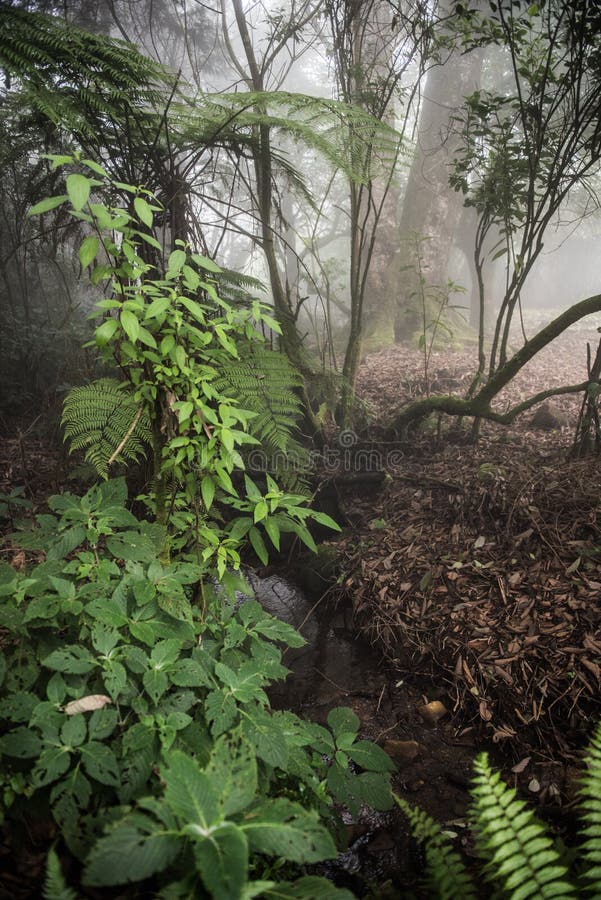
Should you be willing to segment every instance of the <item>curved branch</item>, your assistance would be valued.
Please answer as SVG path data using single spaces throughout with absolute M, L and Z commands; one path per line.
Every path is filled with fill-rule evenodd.
M 489 404 L 497 395 L 535 355 L 573 324 L 588 315 L 601 311 L 601 293 L 588 298 L 574 305 L 554 319 L 521 348 L 508 362 L 497 371 L 477 394 L 469 400 L 451 395 L 427 397 L 411 403 L 399 412 L 389 427 L 391 434 L 403 432 L 410 423 L 420 420 L 435 412 L 440 412 L 448 415 L 480 418 L 506 425 L 511 424 L 516 417 L 540 402 L 552 396 L 583 392 L 592 384 L 598 383 L 596 379 L 584 381 L 578 384 L 548 389 L 539 392 L 503 413 L 495 411 Z

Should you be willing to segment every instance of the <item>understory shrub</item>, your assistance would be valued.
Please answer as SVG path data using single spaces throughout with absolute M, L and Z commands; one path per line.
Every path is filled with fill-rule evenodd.
M 289 711 L 272 711 L 266 689 L 286 674 L 281 647 L 302 645 L 304 639 L 289 625 L 269 615 L 254 599 L 243 600 L 236 590 L 251 594 L 240 573 L 225 572 L 220 586 L 207 580 L 204 566 L 185 560 L 161 561 L 162 525 L 136 519 L 126 507 L 127 493 L 124 478 L 94 486 L 81 498 L 67 493 L 49 499 L 50 513 L 38 515 L 34 529 L 13 533 L 12 545 L 42 560 L 19 571 L 7 563 L 0 564 L 0 687 L 2 816 L 25 822 L 47 817 L 61 848 L 82 863 L 84 885 L 109 886 L 149 880 L 161 896 L 233 898 L 260 896 L 287 896 L 350 896 L 320 878 L 305 882 L 301 867 L 336 855 L 336 800 L 356 813 L 361 803 L 388 809 L 392 804 L 389 779 L 392 763 L 380 747 L 358 738 L 359 720 L 350 709 L 332 709 L 326 727 L 303 720 Z

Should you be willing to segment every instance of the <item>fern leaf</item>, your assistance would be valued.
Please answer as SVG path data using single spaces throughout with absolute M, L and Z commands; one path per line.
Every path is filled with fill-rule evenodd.
M 135 401 L 125 385 L 112 378 L 103 378 L 93 383 L 75 388 L 68 393 L 64 404 L 62 421 L 66 438 L 70 440 L 71 450 L 84 449 L 86 459 L 91 463 L 101 477 L 107 478 L 109 466 L 113 461 L 136 461 L 144 455 L 146 447 L 150 441 L 150 423 L 147 416 Z
M 295 436 L 296 425 L 302 410 L 301 401 L 295 392 L 302 382 L 301 377 L 284 354 L 272 350 L 259 343 L 253 343 L 240 351 L 240 358 L 236 360 L 229 359 L 214 384 L 217 389 L 227 394 L 244 408 L 256 414 L 250 422 L 250 432 L 261 444 L 260 455 L 253 451 L 253 460 L 262 463 L 264 469 L 277 474 L 288 488 L 298 487 L 303 474 L 308 471 L 309 463 L 308 453 Z
M 585 758 L 587 770 L 582 779 L 581 791 L 584 827 L 582 833 L 584 840 L 582 847 L 582 860 L 586 868 L 583 874 L 584 888 L 587 893 L 591 892 L 596 896 L 601 895 L 601 724 L 597 726 Z
M 472 795 L 474 799 L 473 813 L 477 844 L 482 855 L 488 862 L 485 874 L 489 882 L 504 888 L 504 895 L 513 900 L 525 900 L 529 898 L 562 898 L 568 900 L 577 896 L 574 887 L 566 878 L 567 870 L 546 828 L 524 801 L 518 799 L 515 790 L 504 783 L 499 773 L 491 771 L 486 754 L 482 754 L 475 761 L 476 776 Z
M 45 880 L 43 894 L 44 900 L 77 900 L 77 895 L 75 891 L 68 886 L 63 874 L 58 856 L 54 848 L 51 848 L 48 854 Z
M 477 897 L 476 888 L 460 856 L 453 848 L 447 836 L 444 835 L 440 826 L 422 810 L 411 806 L 400 797 L 395 796 L 396 802 L 409 821 L 412 833 L 416 840 L 423 845 L 426 857 L 427 883 L 432 896 L 444 900 L 455 900 L 459 898 L 470 900 Z

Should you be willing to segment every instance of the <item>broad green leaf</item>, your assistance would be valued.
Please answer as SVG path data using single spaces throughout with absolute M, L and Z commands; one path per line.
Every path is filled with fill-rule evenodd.
M 109 886 L 125 884 L 146 879 L 168 867 L 175 859 L 182 848 L 182 844 L 178 836 L 168 832 L 165 828 L 153 819 L 140 813 L 134 813 L 123 820 L 104 837 L 97 841 L 89 855 L 83 879 L 85 884 L 96 886 Z
M 32 775 L 32 780 L 36 787 L 43 787 L 55 781 L 69 769 L 70 765 L 70 754 L 66 748 L 62 746 L 53 746 L 46 749 L 41 753 L 33 770 Z
M 42 200 L 30 208 L 28 215 L 33 216 L 42 214 L 56 208 L 61 205 L 67 200 L 69 199 L 67 195 L 59 195 Z
M 134 198 L 134 208 L 138 217 L 148 228 L 152 228 L 153 222 L 153 212 L 149 204 L 141 197 L 138 196 Z
M 394 802 L 390 783 L 387 776 L 378 772 L 371 771 L 365 772 L 358 776 L 358 780 L 360 787 L 360 795 L 365 803 L 377 810 L 385 811 L 393 808 Z
M 183 687 L 209 687 L 213 685 L 214 681 L 208 671 L 195 659 L 188 658 L 177 661 L 170 672 L 170 677 L 173 684 Z
M 314 900 L 355 900 L 355 895 L 346 889 L 335 887 L 329 879 L 317 876 L 305 876 L 293 882 L 279 882 L 271 888 L 265 888 L 261 896 L 268 900 L 278 900 L 286 898 L 293 898 L 293 900 L 306 900 L 310 898 Z
M 192 624 L 193 620 L 193 613 L 191 604 L 184 595 L 176 594 L 166 594 L 160 593 L 157 598 L 157 602 L 160 609 L 176 619 Z
M 280 530 L 277 521 L 273 518 L 264 518 L 263 526 L 271 541 L 275 548 L 279 551 L 280 549 Z
M 206 315 L 201 305 L 189 298 L 184 297 L 180 297 L 179 302 L 191 313 L 195 320 L 204 325 L 206 321 Z
M 194 845 L 194 856 L 204 884 L 213 900 L 239 900 L 248 880 L 248 845 L 244 833 L 233 823 L 225 822 L 211 832 L 209 836 L 198 840 Z M 194 836 L 189 828 L 187 833 Z
M 119 768 L 116 757 L 110 748 L 105 744 L 95 741 L 90 741 L 81 747 L 81 754 L 83 766 L 91 777 L 102 784 L 115 787 L 120 785 Z
M 28 722 L 33 711 L 40 699 L 32 693 L 21 691 L 15 691 L 0 700 L 0 719 L 10 720 L 17 723 Z
M 333 840 L 327 829 L 321 824 L 317 810 L 306 810 L 299 804 L 283 798 L 266 801 L 253 808 L 252 817 L 248 817 L 241 826 L 247 835 L 250 848 L 256 852 L 263 853 L 299 863 L 312 863 L 336 857 L 337 851 Z
M 170 255 L 168 259 L 168 275 L 173 275 L 179 273 L 186 262 L 187 258 L 186 252 L 180 249 L 175 249 Z
M 145 311 L 145 320 L 162 316 L 171 305 L 171 299 L 166 297 L 159 297 L 152 301 Z M 164 337 L 161 343 L 161 353 L 168 354 L 176 342 L 173 335 Z
M 212 734 L 216 737 L 224 732 L 232 726 L 238 715 L 238 711 L 236 703 L 232 695 L 219 690 L 215 690 L 208 694 L 205 703 L 205 713 L 206 719 L 211 725 Z
M 108 317 L 95 331 L 95 339 L 98 346 L 105 346 L 111 339 L 115 333 L 118 327 L 116 319 Z
M 42 665 L 54 670 L 71 674 L 85 674 L 91 671 L 97 664 L 95 659 L 85 647 L 78 645 L 70 645 L 54 651 L 42 660 Z
M 143 674 L 143 683 L 146 691 L 155 705 L 169 687 L 169 679 L 166 673 L 162 671 L 154 669 L 150 669 Z
M 72 173 L 67 177 L 66 182 L 67 193 L 70 201 L 75 210 L 81 210 L 87 202 L 89 197 L 92 184 L 91 180 L 87 177 L 78 173 Z
M 360 721 L 358 716 L 350 708 L 344 707 L 336 707 L 329 712 L 327 719 L 327 723 L 334 733 L 336 735 L 343 733 L 351 732 L 358 733 L 360 726 Z
M 248 740 L 225 735 L 217 740 L 209 762 L 204 771 L 219 794 L 219 803 L 222 817 L 227 818 L 243 810 L 251 804 L 258 787 L 256 759 Z
M 361 740 L 352 745 L 347 751 L 352 760 L 364 769 L 376 772 L 389 772 L 394 771 L 395 767 L 393 762 L 385 751 L 377 745 L 369 741 Z
M 33 758 L 38 756 L 42 750 L 42 743 L 38 735 L 33 731 L 25 727 L 20 727 L 4 735 L 0 739 L 0 751 L 8 756 L 20 758 Z
M 160 769 L 166 785 L 165 800 L 177 818 L 187 825 L 196 824 L 205 829 L 220 820 L 218 799 L 221 787 L 199 768 L 198 764 L 189 756 L 178 749 L 166 755 L 167 766 Z
M 81 243 L 79 251 L 79 255 L 81 266 L 85 269 L 90 265 L 97 255 L 100 243 L 98 237 L 89 234 Z
M 211 508 L 215 493 L 215 483 L 213 479 L 209 474 L 202 477 L 201 487 L 201 491 L 203 502 L 207 511 Z
M 257 523 L 266 518 L 268 514 L 268 507 L 266 501 L 262 499 L 255 505 L 253 518 L 255 523 Z
M 85 716 L 81 715 L 77 715 L 67 719 L 61 730 L 61 740 L 64 745 L 74 748 L 79 746 L 85 741 L 87 730 L 87 725 Z
M 262 537 L 260 533 L 255 526 L 252 526 L 248 533 L 251 544 L 256 554 L 264 565 L 268 565 L 268 552 Z
M 215 273 L 221 273 L 223 270 L 212 260 L 202 255 L 198 254 L 193 254 L 192 257 L 193 261 L 200 267 L 207 271 Z
M 341 527 L 339 526 L 337 522 L 328 515 L 322 512 L 311 510 L 311 517 L 319 524 L 323 525 L 332 529 L 339 532 L 341 531 Z
M 139 336 L 140 326 L 139 320 L 135 314 L 129 310 L 123 309 L 120 314 L 120 321 L 124 330 L 131 342 L 135 344 Z

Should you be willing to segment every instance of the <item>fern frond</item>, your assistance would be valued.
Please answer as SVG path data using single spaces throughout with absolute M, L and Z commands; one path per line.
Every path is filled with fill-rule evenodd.
M 479 851 L 487 862 L 485 877 L 497 887 L 503 887 L 505 895 L 512 900 L 525 900 L 529 898 L 573 898 L 577 896 L 574 886 L 566 879 L 567 869 L 543 823 L 539 821 L 533 812 L 502 779 L 499 773 L 491 771 L 486 754 L 481 754 L 475 761 L 476 777 L 472 791 L 474 824 Z
M 421 809 L 414 808 L 401 798 L 395 795 L 396 802 L 408 820 L 414 837 L 423 846 L 426 858 L 426 876 L 427 884 L 432 896 L 441 900 L 473 900 L 477 897 L 476 888 L 459 854 L 455 851 L 439 825 Z
M 298 484 L 299 479 L 308 469 L 309 458 L 307 452 L 295 436 L 297 422 L 302 412 L 302 404 L 295 390 L 302 385 L 302 378 L 284 354 L 270 349 L 256 341 L 240 351 L 240 360 L 229 360 L 214 383 L 217 390 L 226 393 L 242 407 L 257 414 L 250 421 L 250 432 L 260 443 L 267 470 L 277 475 L 289 489 Z
M 282 91 L 221 94 L 202 94 L 191 103 L 179 107 L 177 111 L 182 137 L 193 146 L 197 146 L 199 141 L 211 144 L 244 140 L 251 141 L 255 126 L 267 126 L 315 150 L 334 167 L 340 169 L 356 181 L 367 181 L 388 168 L 397 159 L 400 136 L 393 128 L 373 117 L 358 106 L 304 94 Z
M 582 861 L 586 867 L 583 873 L 586 893 L 590 892 L 597 896 L 601 895 L 601 723 L 596 729 L 586 754 L 585 759 L 587 770 L 582 778 L 581 791 L 584 827 L 582 831 L 584 842 L 581 849 Z
M 141 54 L 133 44 L 91 33 L 67 23 L 60 18 L 3 4 L 0 10 L 0 67 L 18 79 L 30 104 L 53 121 L 91 135 L 103 116 L 116 122 L 135 106 L 156 106 L 173 80 L 164 67 Z
M 95 382 L 72 389 L 65 399 L 62 420 L 65 436 L 71 442 L 71 450 L 84 449 L 86 459 L 92 464 L 101 477 L 107 478 L 110 464 L 116 461 L 136 461 L 143 456 L 151 437 L 148 417 L 135 401 L 127 386 L 112 378 L 104 378 Z
M 48 854 L 45 881 L 42 897 L 46 900 L 77 900 L 77 893 L 71 888 L 67 884 L 63 874 L 58 856 L 54 848 L 51 848 Z

